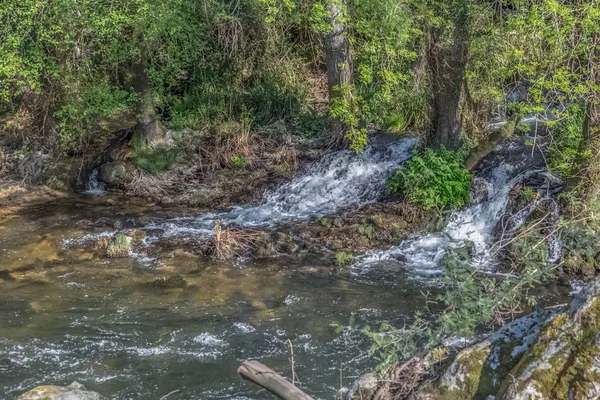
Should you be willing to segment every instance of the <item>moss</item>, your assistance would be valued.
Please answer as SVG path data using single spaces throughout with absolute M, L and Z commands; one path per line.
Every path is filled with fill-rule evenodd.
M 450 387 L 442 388 L 442 394 L 444 399 L 453 400 L 469 400 L 474 398 L 478 398 L 483 389 L 480 386 L 486 361 L 490 353 L 490 348 L 489 343 L 487 345 L 470 348 L 465 349 L 459 354 L 454 362 L 454 367 L 451 366 L 449 370 L 456 380 L 456 384 L 451 386 L 459 386 L 451 388 Z M 487 378 L 482 379 L 487 382 Z M 464 380 L 460 380 L 462 376 Z M 492 394 L 491 390 L 488 394 Z M 490 390 L 485 389 L 486 392 Z M 483 398 L 487 397 L 486 394 Z
M 524 356 L 502 384 L 497 399 L 509 399 L 511 395 L 508 391 L 516 378 L 517 384 L 516 391 L 521 392 L 531 385 L 546 399 L 564 400 L 589 398 L 593 383 L 600 381 L 600 374 L 592 369 L 595 361 L 600 354 L 600 350 L 596 344 L 596 338 L 600 331 L 600 297 L 596 297 L 586 308 L 579 311 L 573 318 L 569 318 L 568 314 L 560 314 L 546 327 L 537 343 Z M 550 347 L 555 347 L 561 345 L 561 349 L 546 360 L 544 356 Z M 524 375 L 528 369 L 534 369 L 526 379 Z

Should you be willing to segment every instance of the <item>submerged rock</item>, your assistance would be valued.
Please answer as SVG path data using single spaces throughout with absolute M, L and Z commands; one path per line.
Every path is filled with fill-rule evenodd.
M 100 400 L 101 396 L 97 392 L 89 391 L 81 384 L 76 381 L 65 387 L 49 385 L 47 386 L 39 386 L 19 396 L 16 400 Z

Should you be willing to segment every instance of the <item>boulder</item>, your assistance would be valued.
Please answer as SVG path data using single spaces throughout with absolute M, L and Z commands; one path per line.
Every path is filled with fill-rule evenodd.
M 597 279 L 578 294 L 572 301 L 568 310 L 559 314 L 544 328 L 534 344 L 525 354 L 505 379 L 497 395 L 497 400 L 560 400 L 564 399 L 591 400 L 600 398 L 600 280 Z
M 105 183 L 109 185 L 122 185 L 126 183 L 128 174 L 129 167 L 127 163 L 121 160 L 114 161 L 104 164 L 100 167 L 100 180 Z
M 600 399 L 600 280 L 597 279 L 573 299 L 569 307 L 556 308 L 538 311 L 514 321 L 490 336 L 485 340 L 460 351 L 438 380 L 424 382 L 409 398 L 415 400 L 433 399 L 470 400 L 493 398 L 497 400 L 585 400 Z
M 100 394 L 92 391 L 88 391 L 83 385 L 76 382 L 74 382 L 65 387 L 48 385 L 50 386 L 39 386 L 19 396 L 16 400 L 100 400 L 101 398 Z

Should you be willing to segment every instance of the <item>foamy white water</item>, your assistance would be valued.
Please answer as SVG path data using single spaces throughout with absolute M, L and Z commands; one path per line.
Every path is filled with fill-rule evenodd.
M 352 269 L 357 274 L 363 274 L 368 272 L 379 264 L 392 262 L 401 263 L 404 267 L 421 275 L 437 275 L 443 272 L 440 262 L 449 248 L 464 246 L 468 241 L 474 245 L 472 260 L 474 266 L 482 268 L 492 267 L 493 261 L 494 229 L 504 214 L 508 203 L 510 190 L 516 184 L 530 176 L 541 171 L 529 171 L 519 174 L 515 177 L 511 177 L 514 167 L 504 164 L 493 169 L 487 186 L 488 194 L 488 199 L 481 203 L 469 206 L 453 214 L 447 227 L 441 232 L 422 235 L 416 235 L 385 251 L 371 251 L 358 258 Z M 536 208 L 532 206 L 525 209 L 515 218 L 511 218 L 511 229 L 516 231 L 525 221 L 527 216 Z
M 88 182 L 86 186 L 86 190 L 85 193 L 91 195 L 102 195 L 106 193 L 106 183 L 99 181 L 99 169 L 94 169 L 88 178 Z
M 310 165 L 305 173 L 271 192 L 266 193 L 261 204 L 253 207 L 237 207 L 228 212 L 220 213 L 210 213 L 190 218 L 178 218 L 147 226 L 143 229 L 161 230 L 163 237 L 186 236 L 205 236 L 212 235 L 216 221 L 220 220 L 222 224 L 246 227 L 259 227 L 272 226 L 283 222 L 301 220 L 328 215 L 348 207 L 360 207 L 375 201 L 384 194 L 387 179 L 392 172 L 401 166 L 403 162 L 410 158 L 417 139 L 409 138 L 380 146 L 370 146 L 362 153 L 358 154 L 349 150 L 335 152 Z

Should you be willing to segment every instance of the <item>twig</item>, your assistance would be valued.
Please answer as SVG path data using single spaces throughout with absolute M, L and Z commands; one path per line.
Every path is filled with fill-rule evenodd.
M 290 348 L 290 361 L 292 373 L 292 385 L 295 385 L 296 380 L 295 365 L 294 354 L 293 345 L 290 339 L 287 340 Z
M 161 397 L 159 400 L 163 400 L 165 399 L 172 394 L 176 393 L 180 391 L 180 389 L 177 389 Z

